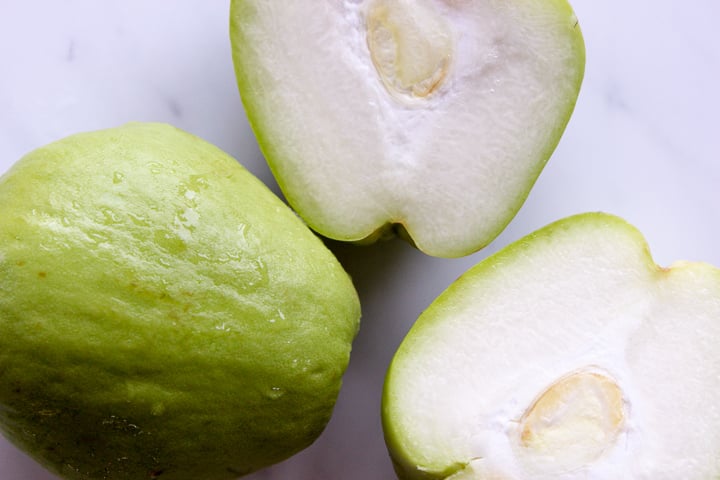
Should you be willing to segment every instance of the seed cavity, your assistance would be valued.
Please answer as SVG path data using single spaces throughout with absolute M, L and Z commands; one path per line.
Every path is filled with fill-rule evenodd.
M 626 411 L 623 393 L 616 381 L 605 371 L 592 367 L 570 373 L 557 380 L 538 396 L 525 412 L 520 421 L 518 442 L 522 457 L 526 461 L 548 473 L 572 470 L 593 463 L 614 446 L 625 425 Z
M 454 43 L 450 26 L 430 0 L 373 0 L 366 13 L 367 43 L 372 61 L 384 86 L 393 97 L 402 101 L 409 101 L 426 98 L 438 90 L 448 76 L 453 54 Z

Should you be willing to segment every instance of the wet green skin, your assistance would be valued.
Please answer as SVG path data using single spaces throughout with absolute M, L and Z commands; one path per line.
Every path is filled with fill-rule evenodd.
M 350 280 L 334 257 L 279 199 L 228 155 L 201 140 L 167 125 L 132 124 L 115 129 L 72 136 L 27 155 L 0 179 L 0 426 L 4 435 L 50 469 L 67 479 L 231 479 L 281 460 L 309 445 L 319 434 L 331 415 L 358 325 L 359 302 Z

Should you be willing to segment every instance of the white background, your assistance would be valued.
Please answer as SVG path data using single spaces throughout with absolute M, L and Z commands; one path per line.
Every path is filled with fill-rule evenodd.
M 678 259 L 701 260 L 720 266 L 720 28 L 720 3 L 713 0 L 603 0 L 574 0 L 587 48 L 586 76 L 576 111 L 558 148 L 517 217 L 490 247 L 467 258 L 451 260 L 429 258 L 398 240 L 369 247 L 333 246 L 335 252 L 353 277 L 363 305 L 363 321 L 336 410 L 327 430 L 313 446 L 286 462 L 246 478 L 256 480 L 369 480 L 394 478 L 382 438 L 379 413 L 383 374 L 399 342 L 422 310 L 463 271 L 497 249 L 550 222 L 574 213 L 599 210 L 618 214 L 637 226 L 645 235 L 657 262 L 665 266 Z M 228 0 L 25 1 L 0 0 L 0 173 L 30 150 L 73 133 L 115 126 L 134 120 L 168 122 L 194 133 L 228 152 L 278 192 L 246 121 L 235 83 L 228 40 Z M 47 480 L 55 478 L 0 438 L 0 480 Z

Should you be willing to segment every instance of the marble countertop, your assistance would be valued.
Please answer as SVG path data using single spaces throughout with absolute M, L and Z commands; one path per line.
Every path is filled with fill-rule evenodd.
M 399 240 L 369 247 L 338 246 L 336 253 L 354 279 L 363 304 L 363 322 L 334 416 L 323 435 L 309 448 L 286 462 L 247 477 L 254 480 L 330 479 L 359 480 L 395 478 L 382 440 L 379 411 L 383 375 L 397 345 L 422 310 L 463 271 L 504 245 L 552 221 L 574 213 L 601 210 L 623 216 L 645 234 L 657 263 L 666 266 L 679 259 L 704 261 L 720 266 L 720 33 L 720 3 L 712 0 L 573 1 L 587 47 L 586 76 L 576 110 L 559 146 L 518 215 L 500 237 L 485 250 L 465 258 L 450 260 L 427 257 Z M 28 151 L 72 133 L 115 126 L 134 120 L 168 122 L 204 138 L 230 153 L 277 192 L 278 190 L 247 124 L 235 83 L 228 36 L 228 1 L 158 0 L 91 1 L 83 0 L 18 2 L 0 0 L 0 174 Z M 4 480 L 48 480 L 55 478 L 0 438 L 0 477 Z

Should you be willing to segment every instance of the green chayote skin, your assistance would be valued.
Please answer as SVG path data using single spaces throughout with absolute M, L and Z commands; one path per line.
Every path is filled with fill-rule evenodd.
M 2 434 L 54 472 L 67 479 L 180 479 L 209 480 L 234 478 L 282 460 L 311 444 L 326 425 L 337 397 L 359 321 L 360 307 L 352 282 L 332 254 L 278 198 L 231 157 L 206 142 L 167 125 L 134 123 L 118 128 L 72 136 L 28 154 L 0 178 L 0 427 Z

